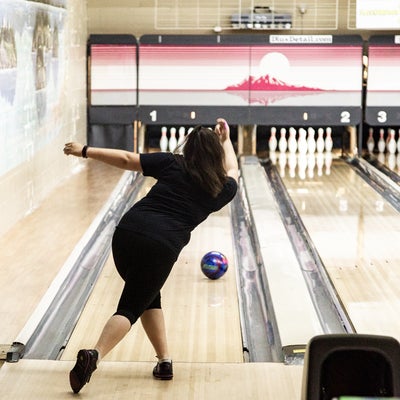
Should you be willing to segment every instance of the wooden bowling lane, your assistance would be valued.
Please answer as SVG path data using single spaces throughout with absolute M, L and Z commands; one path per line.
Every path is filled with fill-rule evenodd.
M 394 154 L 390 154 L 378 153 L 376 156 L 377 161 L 382 164 L 386 166 L 389 170 L 390 171 L 392 171 L 397 174 L 400 174 L 400 153 Z
M 73 395 L 68 382 L 68 371 L 74 366 L 72 361 L 23 360 L 16 364 L 6 364 L 0 371 L 0 399 L 5 400 L 48 400 L 52 399 L 65 400 L 75 397 L 100 400 L 134 400 L 153 399 L 174 400 L 178 399 L 193 400 L 204 400 L 215 399 L 226 400 L 235 399 L 248 400 L 269 399 L 290 400 L 301 399 L 302 370 L 302 366 L 287 366 L 277 363 L 192 363 L 176 362 L 174 366 L 175 378 L 170 381 L 153 380 L 151 373 L 154 363 L 150 362 L 102 362 L 92 377 L 90 383 L 83 388 L 79 395 Z
M 286 173 L 283 179 L 284 183 L 319 254 L 357 332 L 362 333 L 388 335 L 400 340 L 400 321 L 398 317 L 400 310 L 400 259 L 398 249 L 400 241 L 400 216 L 385 199 L 378 194 L 343 160 L 334 158 L 328 176 L 326 173 L 316 174 L 311 178 L 307 175 L 301 179 L 297 176 Z
M 0 333 L 0 344 L 11 344 L 28 320 L 65 261 L 89 226 L 108 198 L 121 177 L 123 171 L 86 160 L 81 170 L 61 183 L 43 202 L 39 207 L 20 221 L 10 230 L 0 238 L 0 277 L 2 284 L 0 295 L 0 301 L 2 305 L 0 313 L 1 326 Z
M 232 236 L 229 212 L 229 205 L 218 212 L 213 214 L 193 232 L 191 241 L 182 252 L 162 292 L 162 299 L 166 322 L 171 354 L 175 361 L 192 362 L 243 362 L 243 351 L 241 337 Z M 114 313 L 122 287 L 122 281 L 115 270 L 111 255 L 105 266 L 62 356 L 62 360 L 73 360 L 80 348 L 94 346 L 106 320 Z M 127 336 L 105 359 L 112 361 L 155 361 L 155 354 L 145 335 L 139 321 Z M 203 275 L 200 269 L 200 261 L 203 255 L 210 250 L 217 250 L 226 255 L 230 263 L 227 273 L 218 280 L 211 281 Z M 146 178 L 143 193 L 155 182 Z
M 278 363 L 244 363 L 239 322 L 235 267 L 233 263 L 233 244 L 228 206 L 212 216 L 202 225 L 194 231 L 191 243 L 183 251 L 163 291 L 163 295 L 171 352 L 174 358 L 174 380 L 169 382 L 154 381 L 151 372 L 155 361 L 154 354 L 138 322 L 122 344 L 105 358 L 80 396 L 99 399 L 132 399 L 155 398 L 171 399 L 182 398 L 188 399 L 233 398 L 249 399 L 274 398 L 289 400 L 300 397 L 302 366 L 288 366 Z M 116 274 L 110 257 L 60 361 L 22 359 L 17 363 L 5 363 L 0 370 L 0 399 L 36 399 L 71 398 L 72 394 L 68 381 L 68 374 L 74 363 L 77 349 L 87 343 L 92 344 L 104 322 L 114 310 L 122 283 Z M 38 300 L 49 284 L 117 183 L 121 175 L 121 171 L 90 164 L 92 178 L 100 178 L 95 188 L 84 179 L 70 178 L 66 184 L 76 189 L 68 196 L 56 196 L 42 212 L 48 217 L 47 223 L 56 227 L 66 211 L 77 214 L 73 220 L 69 217 L 61 238 L 57 239 L 57 248 L 61 255 L 59 260 L 46 259 L 47 250 L 45 242 L 40 243 L 42 256 L 39 265 L 52 272 L 37 295 Z M 229 271 L 220 280 L 210 281 L 201 274 L 199 263 L 201 256 L 212 248 L 224 253 L 230 261 Z M 12 341 L 29 315 L 29 309 L 9 336 Z M 85 200 L 74 202 L 75 195 L 86 190 Z M 89 197 L 100 196 L 101 191 L 103 198 L 96 207 Z M 18 304 L 18 298 L 9 299 L 9 308 Z M 111 173 L 109 186 L 104 184 L 107 173 Z M 25 221 L 24 228 L 31 232 L 29 221 Z M 62 245 L 68 247 L 61 252 Z M 73 239 L 69 244 L 69 234 Z
M 155 360 L 154 353 L 143 332 L 140 323 L 136 324 L 124 342 L 107 356 L 82 394 L 88 398 L 166 398 L 206 399 L 218 397 L 251 399 L 266 398 L 291 399 L 300 398 L 302 366 L 287 366 L 280 363 L 244 363 L 240 329 L 235 269 L 233 252 L 234 240 L 230 222 L 230 208 L 226 206 L 194 231 L 191 243 L 183 251 L 163 291 L 163 299 L 171 353 L 174 359 L 175 376 L 173 382 L 161 382 L 153 380 L 151 373 Z M 70 178 L 14 230 L 0 239 L 2 247 L 8 249 L 0 255 L 3 265 L 10 264 L 6 277 L 23 277 L 22 283 L 14 278 L 9 284 L 15 284 L 8 293 L 9 299 L 1 293 L 6 318 L 14 318 L 16 324 L 3 341 L 12 342 L 65 261 L 111 194 L 121 177 L 122 171 L 88 161 L 83 170 Z M 71 397 L 67 374 L 73 365 L 77 350 L 93 344 L 107 318 L 113 313 L 122 285 L 110 256 L 72 336 L 60 360 L 56 361 L 23 359 L 14 364 L 5 363 L 0 370 L 0 399 L 43 399 Z M 230 261 L 230 268 L 224 277 L 216 281 L 210 281 L 202 275 L 199 264 L 202 254 L 213 249 L 223 252 Z M 151 184 L 150 179 L 143 188 L 143 195 Z M 28 300 L 21 302 L 21 293 L 28 295 Z M 34 272 L 34 282 L 27 278 Z M 26 255 L 27 245 L 30 252 L 30 259 Z M 49 230 L 49 226 L 63 229 Z M 5 332 L 2 325 L 1 336 Z M 25 313 L 19 316 L 20 309 Z
M 267 179 L 265 172 L 258 159 L 250 156 L 241 158 L 241 175 L 251 211 L 252 220 L 256 234 L 262 261 L 262 266 L 265 270 L 268 287 L 263 289 L 269 292 L 279 333 L 279 337 L 285 359 L 295 356 L 299 350 L 304 350 L 307 343 L 313 336 L 324 333 L 312 301 L 297 258 L 279 212 L 277 203 Z
M 400 153 L 394 154 L 390 154 L 378 153 L 377 155 L 368 153 L 363 156 L 365 160 L 383 174 L 390 178 L 396 185 L 400 185 Z

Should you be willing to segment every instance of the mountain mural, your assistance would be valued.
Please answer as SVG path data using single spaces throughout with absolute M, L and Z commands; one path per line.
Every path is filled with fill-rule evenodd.
M 232 90 L 236 91 L 241 90 L 264 91 L 323 91 L 323 89 L 301 86 L 291 85 L 280 80 L 276 78 L 267 75 L 257 78 L 252 76 L 235 85 L 226 86 L 225 90 L 229 91 Z

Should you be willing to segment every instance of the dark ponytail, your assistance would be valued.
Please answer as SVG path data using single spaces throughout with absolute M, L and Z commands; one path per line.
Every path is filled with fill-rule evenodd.
M 184 162 L 187 170 L 192 179 L 200 185 L 203 189 L 214 197 L 220 193 L 227 178 L 224 166 L 224 151 L 218 135 L 212 130 L 208 128 L 197 126 L 192 131 L 187 137 L 183 148 Z

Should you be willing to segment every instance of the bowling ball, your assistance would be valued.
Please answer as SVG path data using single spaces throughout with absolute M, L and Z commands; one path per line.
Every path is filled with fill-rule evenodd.
M 224 275 L 228 268 L 228 261 L 226 257 L 221 253 L 217 251 L 210 251 L 203 256 L 201 260 L 201 269 L 204 275 L 210 279 L 214 280 L 218 279 Z

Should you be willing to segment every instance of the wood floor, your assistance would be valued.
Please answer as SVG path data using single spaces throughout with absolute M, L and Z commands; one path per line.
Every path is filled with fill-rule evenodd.
M 59 187 L 35 210 L 18 223 L 0 239 L 0 279 L 1 283 L 0 300 L 2 306 L 0 312 L 1 327 L 0 332 L 0 343 L 5 344 L 13 342 L 43 296 L 49 286 L 72 251 L 108 198 L 122 175 L 122 170 L 109 168 L 103 165 L 88 161 L 87 167 L 61 183 Z
M 329 175 L 324 174 L 311 178 L 299 179 L 286 174 L 284 178 L 284 182 L 307 230 L 316 247 L 321 258 L 355 328 L 358 333 L 385 335 L 391 336 L 400 341 L 400 274 L 400 259 L 397 245 L 400 241 L 400 217 L 398 212 L 381 196 L 376 192 L 347 164 L 343 160 L 335 159 Z
M 6 364 L 0 372 L 0 396 L 2 400 L 34 400 L 51 399 L 66 400 L 74 398 L 105 400 L 134 400 L 151 399 L 174 400 L 178 399 L 193 400 L 227 399 L 236 400 L 273 399 L 286 400 L 300 399 L 300 393 L 302 374 L 302 368 L 298 366 L 287 366 L 276 363 L 174 363 L 174 369 L 175 375 L 173 381 L 157 381 L 152 378 L 151 373 L 154 363 L 146 362 L 104 362 L 93 376 L 89 384 L 85 386 L 79 394 L 74 396 L 69 388 L 67 372 L 72 368 L 73 363 L 64 361 L 44 361 L 22 360 L 17 364 Z
M 171 352 L 175 361 L 192 362 L 243 362 L 243 354 L 240 327 L 232 237 L 228 206 L 212 215 L 192 233 L 191 241 L 181 254 L 162 292 L 162 299 Z M 81 348 L 94 346 L 105 322 L 114 313 L 122 287 L 122 282 L 114 268 L 111 256 L 105 267 L 62 356 L 63 360 L 75 360 L 77 351 Z M 105 359 L 115 361 L 155 361 L 155 354 L 146 337 L 139 321 L 127 336 Z M 205 253 L 212 250 L 219 250 L 229 259 L 230 265 L 226 274 L 218 280 L 211 281 L 202 274 L 200 267 L 200 260 Z M 154 181 L 146 180 L 142 195 Z
M 162 293 L 171 353 L 173 354 L 175 376 L 172 382 L 160 382 L 153 379 L 151 373 L 155 360 L 155 355 L 138 322 L 120 345 L 107 356 L 79 396 L 89 399 L 268 399 L 291 400 L 300 398 L 303 366 L 287 366 L 280 363 L 243 363 L 232 235 L 228 206 L 212 216 L 194 232 L 191 243 L 184 249 Z M 315 174 L 313 178 L 295 176 L 286 168 L 284 182 L 358 333 L 387 334 L 400 340 L 400 325 L 398 318 L 400 311 L 400 263 L 396 246 L 400 241 L 400 220 L 397 212 L 377 194 L 344 162 L 333 160 L 329 173 Z M 11 344 L 27 321 L 59 270 L 108 198 L 122 176 L 122 171 L 89 161 L 81 171 L 67 180 L 36 210 L 0 239 L 0 275 L 1 281 L 0 344 Z M 79 348 L 92 346 L 106 320 L 114 311 L 122 283 L 116 273 L 110 256 L 60 360 L 55 361 L 22 359 L 17 363 L 6 363 L 0 367 L 0 399 L 71 399 L 68 376 Z M 220 250 L 231 262 L 227 275 L 213 282 L 202 276 L 199 265 L 200 257 L 209 250 Z M 147 191 L 152 181 L 146 180 L 141 196 Z
M 156 359 L 139 322 L 126 337 L 103 361 L 90 382 L 82 392 L 87 398 L 128 399 L 135 398 L 196 399 L 220 397 L 250 399 L 259 398 L 269 391 L 273 397 L 283 393 L 282 399 L 298 397 L 302 367 L 287 367 L 282 364 L 257 363 L 251 366 L 243 360 L 232 237 L 228 206 L 211 217 L 193 232 L 191 243 L 182 252 L 162 293 L 171 353 L 173 354 L 175 375 L 173 382 L 154 382 L 151 372 Z M 86 168 L 63 184 L 42 206 L 0 240 L 8 251 L 1 254 L 4 278 L 11 277 L 7 289 L 0 293 L 4 314 L 5 329 L 0 333 L 3 344 L 11 343 L 22 328 L 59 269 L 121 178 L 121 171 L 89 162 Z M 5 363 L 0 370 L 0 399 L 36 399 L 71 398 L 68 375 L 80 348 L 93 346 L 105 321 L 114 312 L 122 284 L 115 270 L 110 256 L 62 356 L 59 361 L 21 359 L 18 363 Z M 225 254 L 230 262 L 228 271 L 220 280 L 210 281 L 200 271 L 200 258 L 209 250 L 218 250 Z M 153 182 L 147 179 L 140 194 L 144 194 Z M 31 247 L 28 253 L 24 251 L 27 241 Z M 58 227 L 52 235 L 49 226 Z M 48 244 L 53 249 L 49 257 Z M 16 276 L 24 277 L 20 282 Z

